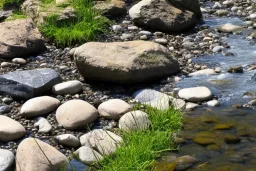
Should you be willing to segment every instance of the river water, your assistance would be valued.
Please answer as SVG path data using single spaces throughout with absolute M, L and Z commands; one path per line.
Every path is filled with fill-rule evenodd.
M 221 53 L 200 57 L 193 59 L 193 63 L 198 63 L 206 65 L 212 68 L 219 67 L 222 69 L 222 73 L 216 75 L 206 76 L 200 76 L 185 78 L 177 84 L 177 87 L 183 88 L 197 86 L 207 86 L 220 101 L 220 106 L 212 108 L 207 107 L 203 105 L 199 108 L 193 111 L 184 114 L 184 126 L 181 132 L 181 142 L 177 152 L 171 152 L 164 155 L 159 162 L 164 166 L 159 170 L 165 170 L 164 164 L 169 165 L 173 159 L 173 156 L 179 156 L 190 155 L 196 157 L 199 161 L 191 167 L 186 170 L 191 171 L 256 171 L 256 113 L 254 108 L 242 109 L 230 108 L 234 104 L 245 104 L 255 98 L 256 87 L 255 84 L 256 78 L 255 76 L 256 70 L 247 71 L 248 65 L 256 63 L 256 45 L 245 39 L 247 30 L 242 33 L 237 35 L 233 35 L 223 38 L 230 46 L 227 52 L 232 52 L 235 56 L 226 56 Z M 236 25 L 245 25 L 243 21 L 237 18 L 215 18 L 205 20 L 205 24 L 212 27 L 227 23 L 232 23 Z M 226 73 L 229 66 L 243 65 L 244 73 Z M 245 92 L 251 92 L 249 97 Z

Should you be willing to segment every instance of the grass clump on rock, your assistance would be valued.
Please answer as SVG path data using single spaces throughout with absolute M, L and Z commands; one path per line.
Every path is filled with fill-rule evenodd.
M 126 171 L 137 170 L 135 171 L 150 170 L 154 169 L 154 162 L 157 157 L 160 157 L 161 153 L 165 151 L 175 150 L 176 148 L 171 136 L 173 132 L 177 132 L 181 127 L 182 116 L 180 112 L 171 108 L 163 111 L 155 109 L 150 107 L 146 107 L 145 111 L 149 116 L 151 122 L 151 126 L 149 130 L 126 131 L 121 131 L 120 134 L 124 141 L 120 148 L 116 152 L 114 155 L 105 157 L 103 161 L 99 163 L 98 168 L 99 166 L 101 171 L 120 171 L 118 170 Z
M 100 32 L 105 32 L 109 21 L 107 19 L 100 16 L 98 14 L 93 8 L 93 2 L 90 0 L 74 0 L 71 3 L 76 12 L 77 16 L 76 18 L 67 21 L 63 21 L 59 22 L 57 15 L 52 15 L 47 18 L 45 23 L 39 27 L 44 36 L 49 39 L 54 41 L 58 46 L 71 46 L 75 44 L 81 44 L 86 42 L 97 38 Z

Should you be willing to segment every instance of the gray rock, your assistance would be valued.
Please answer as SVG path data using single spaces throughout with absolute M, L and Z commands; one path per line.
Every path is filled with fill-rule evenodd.
M 185 109 L 188 110 L 192 110 L 199 106 L 199 105 L 195 103 L 187 102 L 186 105 Z
M 51 125 L 48 121 L 48 120 L 42 117 L 38 117 L 40 118 L 37 118 L 37 122 L 33 125 L 40 128 L 39 129 L 38 132 L 41 133 L 48 133 L 52 130 L 52 126 Z
M 97 10 L 103 15 L 110 18 L 119 17 L 126 14 L 125 2 L 122 0 L 110 0 L 108 1 L 98 1 L 94 6 L 95 9 Z
M 241 26 L 234 25 L 230 23 L 228 23 L 217 27 L 217 31 L 218 30 L 225 33 L 232 33 L 241 32 L 243 29 L 243 27 Z
M 8 107 L 10 106 L 5 105 L 1 105 L 3 106 L 0 106 L 0 114 L 7 113 L 8 113 L 12 110 Z
M 189 76 L 195 76 L 208 75 L 212 75 L 216 74 L 215 70 L 213 69 L 202 69 L 204 70 L 200 70 L 189 74 Z
M 164 45 L 167 45 L 168 44 L 168 40 L 163 38 L 161 38 L 153 40 L 157 43 Z
M 56 136 L 56 138 L 60 144 L 70 147 L 76 148 L 80 146 L 80 142 L 78 138 L 71 134 L 64 134 Z
M 174 161 L 177 165 L 175 169 L 177 171 L 182 171 L 190 167 L 194 164 L 198 162 L 198 159 L 192 156 L 187 155 L 185 156 L 179 157 Z
M 14 155 L 11 151 L 3 149 L 0 149 L 0 171 L 8 171 L 12 170 L 12 166 L 13 166 L 15 160 L 15 156 Z
M 143 104 L 150 105 L 152 107 L 162 110 L 168 109 L 170 106 L 170 97 L 167 95 L 163 93 L 156 91 L 152 89 L 143 89 L 141 90 L 137 90 L 139 91 L 135 92 L 133 96 L 134 96 L 135 100 L 142 103 Z
M 25 59 L 21 58 L 14 58 L 12 61 L 13 63 L 20 64 L 22 65 L 27 63 L 27 61 Z
M 118 32 L 123 30 L 122 26 L 118 25 L 113 25 L 112 28 L 113 31 Z
M 90 165 L 98 162 L 102 160 L 103 158 L 103 156 L 101 155 L 96 151 L 89 147 L 83 146 L 84 147 L 80 147 L 78 150 L 77 149 L 74 153 L 75 156 L 83 163 L 87 165 Z
M 209 107 L 214 107 L 219 105 L 219 101 L 217 100 L 210 100 L 212 101 L 208 101 L 207 104 Z
M 18 71 L 10 72 L 6 74 L 0 76 L 0 93 L 9 95 L 18 98 L 24 99 L 28 99 L 44 94 L 42 93 L 50 92 L 53 86 L 61 82 L 61 80 L 60 76 L 57 72 L 52 69 L 46 68 L 42 69 L 30 70 L 22 71 Z
M 223 51 L 221 50 L 225 48 L 222 46 L 216 46 L 211 50 L 215 53 Z
M 135 111 L 129 112 L 125 114 L 120 118 L 119 123 L 119 128 L 122 130 L 128 131 L 141 130 L 148 129 L 151 123 L 149 119 L 149 117 L 147 113 L 137 110 Z
M 185 109 L 186 105 L 186 102 L 184 100 L 180 99 L 173 99 L 172 102 L 173 107 L 174 105 L 174 109 L 178 110 L 182 110 Z
M 141 31 L 137 34 L 142 35 L 151 36 L 153 34 L 149 31 L 145 31 L 143 30 Z

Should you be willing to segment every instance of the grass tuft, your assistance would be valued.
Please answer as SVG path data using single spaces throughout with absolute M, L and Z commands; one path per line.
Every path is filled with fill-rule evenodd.
M 150 107 L 146 107 L 145 111 L 149 116 L 152 123 L 150 130 L 141 130 L 130 132 L 125 132 L 123 131 L 119 132 L 120 136 L 123 138 L 124 142 L 114 155 L 105 157 L 103 161 L 102 161 L 97 165 L 99 170 L 104 171 L 132 171 L 130 170 L 137 171 L 154 170 L 154 166 L 153 164 L 156 158 L 160 156 L 162 152 L 167 151 L 175 150 L 176 148 L 173 141 L 172 142 L 171 134 L 180 130 L 182 117 L 180 112 L 171 108 L 164 111 L 161 111 Z
M 49 39 L 54 41 L 57 45 L 63 47 L 68 46 L 72 46 L 76 44 L 81 44 L 93 40 L 97 38 L 99 33 L 106 31 L 107 27 L 109 21 L 105 18 L 101 17 L 98 17 L 98 13 L 93 9 L 93 2 L 90 0 L 73 0 L 72 4 L 77 14 L 77 19 L 72 19 L 68 21 L 64 22 L 58 22 L 58 15 L 52 15 L 47 18 L 45 24 L 41 25 L 39 28 L 45 37 Z

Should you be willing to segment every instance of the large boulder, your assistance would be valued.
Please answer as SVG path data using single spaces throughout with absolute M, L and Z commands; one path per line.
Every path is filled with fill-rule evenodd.
M 54 70 L 49 68 L 46 68 L 42 69 L 30 70 L 22 71 L 18 71 L 10 72 L 6 74 L 0 76 L 0 93 L 23 99 L 29 99 L 43 94 L 44 93 L 51 91 L 52 87 L 56 84 L 60 83 L 61 81 L 60 75 Z
M 16 157 L 16 171 L 31 171 L 37 169 L 35 170 L 42 171 L 50 171 L 63 170 L 65 167 L 68 161 L 64 154 L 61 153 L 53 147 L 46 143 L 34 138 L 27 138 L 20 143 L 17 150 Z
M 46 48 L 44 44 L 44 42 L 41 35 L 39 31 L 31 19 L 21 19 L 19 20 L 15 20 L 1 23 L 0 28 L 0 58 L 5 58 L 24 57 L 28 57 L 33 54 L 37 54 L 45 50 Z
M 167 0 L 143 0 L 133 6 L 129 11 L 129 15 L 136 25 L 155 31 L 170 32 L 181 32 L 189 29 L 193 27 L 197 24 L 197 20 L 196 15 L 192 12 L 183 8 L 179 9 L 172 3 Z
M 0 142 L 4 142 L 13 141 L 22 138 L 26 133 L 25 128 L 18 122 L 6 116 L 4 116 L 0 115 Z
M 180 70 L 179 65 L 177 61 L 173 59 L 167 48 L 163 46 L 153 42 L 141 41 L 132 41 L 128 42 L 114 42 L 108 43 L 90 42 L 83 45 L 75 49 L 74 55 L 76 64 L 79 71 L 86 80 L 88 79 L 98 81 L 105 81 L 118 83 L 127 84 L 142 82 L 151 80 L 155 80 L 157 78 L 172 75 Z

